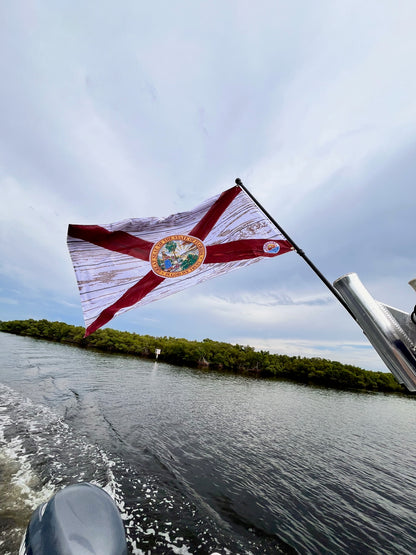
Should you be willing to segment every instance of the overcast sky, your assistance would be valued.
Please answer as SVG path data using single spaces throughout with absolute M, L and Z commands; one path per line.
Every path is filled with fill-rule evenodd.
M 416 302 L 415 293 L 406 282 L 416 276 L 415 238 L 416 128 L 416 4 L 414 0 L 220 1 L 100 1 L 19 0 L 0 3 L 0 319 L 44 318 L 84 325 L 78 291 L 66 244 L 67 224 L 104 224 L 132 217 L 165 216 L 190 209 L 233 185 L 238 176 L 331 282 L 346 273 L 355 271 L 376 299 L 410 312 Z M 108 326 L 144 334 L 227 341 L 287 354 L 328 358 L 374 370 L 387 370 L 354 321 L 297 254 L 290 253 L 229 274 L 115 318 Z

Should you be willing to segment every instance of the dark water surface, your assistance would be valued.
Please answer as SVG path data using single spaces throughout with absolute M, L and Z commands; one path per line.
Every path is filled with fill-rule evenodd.
M 409 398 L 340 392 L 188 369 L 127 357 L 106 355 L 71 347 L 0 333 L 0 554 L 17 553 L 19 542 L 33 508 L 63 486 L 78 481 L 90 481 L 104 487 L 115 499 L 124 519 L 131 553 L 219 553 L 416 554 L 416 401 Z

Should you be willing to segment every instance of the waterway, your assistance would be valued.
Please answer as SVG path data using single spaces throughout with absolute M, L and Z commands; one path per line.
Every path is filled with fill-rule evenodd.
M 20 540 L 33 509 L 65 485 L 85 480 L 104 487 L 113 497 L 124 519 L 130 553 L 223 554 L 297 553 L 302 554 L 412 554 L 416 552 L 416 399 L 397 396 L 335 391 L 270 380 L 181 368 L 158 362 L 100 353 L 63 345 L 0 333 L 0 554 L 17 554 Z

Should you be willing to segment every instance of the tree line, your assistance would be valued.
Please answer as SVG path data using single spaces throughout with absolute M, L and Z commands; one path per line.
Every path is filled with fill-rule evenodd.
M 108 328 L 98 330 L 86 338 L 84 336 L 85 331 L 83 327 L 70 325 L 62 322 L 51 322 L 45 319 L 39 320 L 28 319 L 0 322 L 0 331 L 73 345 L 84 348 L 91 348 L 110 353 L 119 353 L 155 359 L 156 349 L 160 349 L 158 360 L 177 365 L 227 371 L 260 377 L 271 377 L 290 380 L 306 384 L 312 384 L 334 388 L 386 392 L 407 393 L 406 389 L 396 381 L 392 374 L 365 370 L 355 366 L 316 357 L 311 358 L 273 354 L 263 350 L 257 351 L 252 347 L 232 344 L 205 339 L 201 341 L 194 341 L 181 338 L 152 336 L 120 331 Z

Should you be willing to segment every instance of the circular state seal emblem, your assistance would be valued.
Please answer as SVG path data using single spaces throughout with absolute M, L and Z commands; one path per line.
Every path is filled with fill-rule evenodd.
M 263 249 L 265 253 L 270 254 L 277 254 L 280 250 L 280 245 L 275 241 L 268 241 L 263 245 Z
M 150 261 L 152 269 L 157 275 L 167 278 L 174 278 L 189 274 L 197 269 L 203 262 L 205 258 L 206 252 L 205 246 L 200 239 L 186 235 L 171 235 L 155 243 L 150 254 Z

